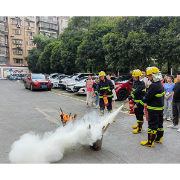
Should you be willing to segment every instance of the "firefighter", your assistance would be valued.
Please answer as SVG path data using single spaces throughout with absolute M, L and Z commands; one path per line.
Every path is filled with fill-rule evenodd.
M 148 79 L 152 82 L 150 86 L 149 87 L 148 91 L 144 98 L 134 107 L 137 108 L 138 108 L 146 103 L 147 103 L 147 108 L 149 116 L 148 125 L 148 140 L 146 141 L 141 141 L 141 145 L 146 146 L 153 147 L 154 145 L 154 141 L 160 143 L 162 143 L 162 138 L 164 133 L 163 124 L 163 119 L 164 99 L 164 89 L 162 83 L 161 85 L 162 77 L 162 76 L 158 68 L 156 67 L 148 67 L 146 70 L 147 76 L 148 74 Z
M 101 116 L 104 115 L 105 103 L 104 105 L 103 95 L 107 95 L 107 97 L 109 105 L 107 107 L 109 113 L 113 112 L 112 111 L 112 98 L 113 96 L 112 91 L 114 88 L 114 84 L 113 86 L 112 81 L 107 79 L 106 76 L 105 72 L 103 71 L 102 70 L 99 74 L 100 80 L 97 85 L 95 90 L 94 95 L 95 96 L 99 93 L 100 93 L 100 97 L 99 95 L 100 101 L 100 108 Z
M 142 73 L 139 69 L 135 69 L 134 71 L 133 69 L 132 75 L 134 79 L 134 80 L 131 93 L 129 97 L 126 100 L 127 103 L 129 100 L 133 100 L 135 104 L 139 103 L 140 101 L 141 100 L 142 100 L 145 95 L 145 85 L 144 81 L 141 80 L 141 77 Z M 142 131 L 143 120 L 143 116 L 144 112 L 143 114 L 144 107 L 142 106 L 137 109 L 135 109 L 135 113 L 137 121 L 137 125 L 136 126 L 132 126 L 133 129 L 136 129 L 132 131 L 134 132 L 132 133 L 141 133 Z

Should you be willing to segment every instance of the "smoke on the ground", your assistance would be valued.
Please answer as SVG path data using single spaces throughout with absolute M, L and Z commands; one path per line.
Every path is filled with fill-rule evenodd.
M 122 107 L 122 106 L 114 112 L 102 117 L 95 112 L 89 113 L 84 116 L 85 122 L 81 119 L 77 119 L 72 123 L 68 123 L 65 127 L 59 126 L 56 130 L 52 132 L 48 132 L 42 135 L 36 134 L 32 132 L 27 133 L 21 136 L 19 140 L 14 142 L 11 147 L 11 150 L 9 154 L 9 159 L 11 163 L 47 163 L 56 162 L 62 159 L 65 149 L 74 147 L 77 143 L 84 145 L 91 145 L 99 139 L 101 139 L 103 134 L 102 127 L 107 125 L 108 123 L 112 123 L 114 119 Z M 89 129 L 89 124 L 91 125 L 91 129 Z

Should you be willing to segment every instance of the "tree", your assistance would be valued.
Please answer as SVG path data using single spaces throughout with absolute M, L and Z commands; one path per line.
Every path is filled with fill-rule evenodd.
M 37 66 L 38 60 L 41 53 L 41 51 L 36 48 L 32 48 L 34 49 L 30 50 L 28 56 L 25 57 L 26 61 L 27 61 L 29 70 L 33 72 L 34 73 L 39 73 L 40 71 L 38 67 Z
M 45 46 L 44 50 L 41 54 L 39 58 L 38 65 L 40 67 L 40 71 L 43 73 L 47 73 L 48 74 L 52 72 L 53 72 L 51 68 L 50 59 L 52 54 L 52 50 L 58 43 L 57 41 L 53 43 L 51 43 Z
M 64 71 L 61 64 L 61 57 L 62 45 L 61 41 L 58 41 L 58 43 L 57 41 L 52 49 L 50 60 L 50 67 L 52 72 L 63 73 L 64 73 Z
M 85 34 L 82 42 L 79 46 L 78 48 L 77 55 L 76 65 L 82 69 L 86 71 L 89 68 L 91 72 L 91 68 L 93 68 L 93 71 L 107 70 L 108 69 L 105 65 L 105 54 L 103 49 L 102 40 L 103 36 L 112 31 L 114 27 L 112 24 L 96 24 L 92 26 L 91 26 L 90 30 Z

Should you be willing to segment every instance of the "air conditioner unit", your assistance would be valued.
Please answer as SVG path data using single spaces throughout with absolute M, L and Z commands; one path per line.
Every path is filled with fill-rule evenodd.
M 21 25 L 17 24 L 17 27 L 20 28 L 20 26 Z
M 17 18 L 19 18 L 19 16 L 14 16 Z
M 26 28 L 29 30 L 32 28 L 30 27 Z
M 33 40 L 33 37 L 30 37 L 31 40 Z
M 14 37 L 14 34 L 11 34 L 11 37 Z

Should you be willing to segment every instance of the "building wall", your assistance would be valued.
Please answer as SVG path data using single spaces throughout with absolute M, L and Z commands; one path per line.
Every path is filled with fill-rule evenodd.
M 59 33 L 63 32 L 63 27 L 67 27 L 68 21 L 71 18 L 68 16 L 0 16 L 0 65 L 21 66 L 28 66 L 27 62 L 26 62 L 25 58 L 28 54 L 29 51 L 36 46 L 32 43 L 34 34 L 39 34 L 46 35 L 50 37 L 53 37 L 58 38 Z
M 31 35 L 36 33 L 36 18 L 32 16 L 30 17 L 25 17 L 9 16 L 8 19 L 9 38 L 9 55 L 10 63 L 8 64 L 15 66 L 26 66 L 28 65 L 25 59 L 25 58 L 27 55 L 29 50 L 31 50 L 34 46 L 34 44 L 32 42 L 33 40 Z

